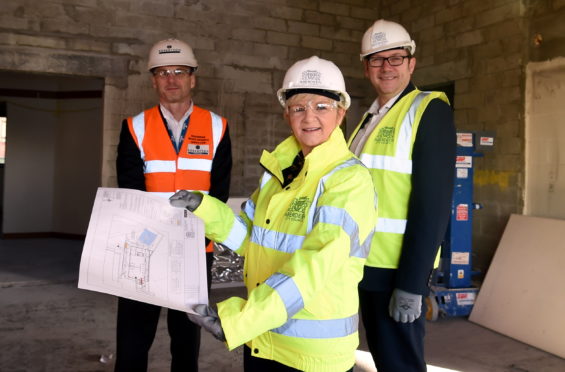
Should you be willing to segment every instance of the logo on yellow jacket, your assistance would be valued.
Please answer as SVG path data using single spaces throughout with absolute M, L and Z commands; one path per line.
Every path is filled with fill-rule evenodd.
M 311 202 L 309 198 L 305 196 L 299 197 L 293 200 L 291 204 L 285 214 L 285 218 L 292 221 L 301 222 L 303 221 L 306 215 L 306 212 Z

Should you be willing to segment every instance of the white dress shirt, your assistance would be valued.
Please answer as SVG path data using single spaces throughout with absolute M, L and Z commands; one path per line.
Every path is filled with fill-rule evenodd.
M 162 105 L 160 105 L 161 111 L 166 121 L 167 125 L 173 136 L 176 144 L 179 145 L 181 131 L 184 123 L 191 114 L 193 110 L 193 102 L 191 101 L 189 108 L 179 121 L 176 120 L 172 113 L 168 110 Z

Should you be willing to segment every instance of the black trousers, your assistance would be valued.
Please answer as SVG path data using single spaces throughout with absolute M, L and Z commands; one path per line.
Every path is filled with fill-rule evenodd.
M 148 364 L 148 353 L 154 340 L 160 315 L 161 307 L 120 297 L 118 301 L 117 331 L 115 372 L 146 372 Z M 167 323 L 170 340 L 170 350 L 172 358 L 171 367 L 171 372 L 198 372 L 198 360 L 200 345 L 200 327 L 190 321 L 185 312 L 167 309 Z M 206 253 L 208 276 L 208 290 L 210 290 L 211 282 L 210 271 L 213 259 L 213 253 Z
M 360 305 L 362 318 L 369 349 L 379 372 L 421 372 L 427 370 L 424 358 L 424 343 L 426 303 L 422 300 L 422 315 L 412 323 L 405 323 L 397 322 L 389 316 L 388 309 L 392 291 L 367 291 L 359 288 Z
M 300 371 L 300 370 L 287 366 L 276 361 L 262 358 L 254 357 L 251 354 L 251 349 L 246 345 L 244 345 L 244 372 L 291 372 Z M 351 369 L 345 372 L 353 372 L 353 366 Z

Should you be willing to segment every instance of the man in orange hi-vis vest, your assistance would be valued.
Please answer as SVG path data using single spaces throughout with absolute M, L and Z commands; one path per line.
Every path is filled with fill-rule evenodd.
M 230 138 L 226 119 L 214 113 L 192 104 L 192 91 L 197 83 L 195 73 L 198 67 L 192 48 L 184 42 L 176 39 L 166 39 L 155 44 L 149 52 L 148 69 L 151 74 L 152 84 L 159 98 L 159 104 L 123 121 L 120 137 L 116 162 L 118 186 L 155 193 L 167 198 L 180 189 L 197 190 L 215 197 L 225 202 L 229 197 L 230 175 L 232 163 Z M 124 298 L 118 298 L 116 371 L 147 371 L 148 353 L 155 336 L 161 307 Z M 168 309 L 167 320 L 171 343 L 170 347 L 172 358 L 171 371 L 198 371 L 198 357 L 200 345 L 200 328 L 188 319 L 185 312 Z M 206 253 L 209 290 L 211 285 L 210 272 L 213 256 L 212 243 L 206 240 Z

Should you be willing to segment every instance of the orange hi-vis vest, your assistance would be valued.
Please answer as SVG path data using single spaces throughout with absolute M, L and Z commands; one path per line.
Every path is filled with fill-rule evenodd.
M 129 130 L 139 149 L 141 157 L 144 162 L 144 170 L 146 191 L 158 194 L 168 198 L 177 191 L 182 189 L 207 193 L 210 191 L 212 162 L 218 146 L 225 132 L 227 124 L 226 119 L 212 112 L 194 105 L 190 120 L 178 154 L 177 154 L 168 132 L 166 125 L 163 120 L 158 106 L 148 109 L 133 117 L 127 119 Z M 207 251 L 211 251 L 212 244 L 208 244 Z

